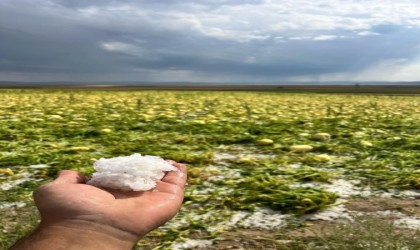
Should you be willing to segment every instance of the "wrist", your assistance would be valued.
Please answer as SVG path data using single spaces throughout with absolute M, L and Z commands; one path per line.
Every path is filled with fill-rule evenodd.
M 46 225 L 41 223 L 35 231 L 21 242 L 10 249 L 15 250 L 24 250 L 29 249 L 34 250 L 63 249 L 70 250 L 74 249 L 81 250 L 90 250 L 101 249 L 118 250 L 131 249 L 138 239 L 135 235 L 128 233 L 107 225 L 98 224 L 93 222 L 81 220 L 67 220 L 60 222 Z

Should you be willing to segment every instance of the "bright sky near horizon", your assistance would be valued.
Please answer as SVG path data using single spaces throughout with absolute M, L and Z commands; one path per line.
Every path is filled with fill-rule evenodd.
M 158 0 L 1 0 L 0 5 L 0 81 L 149 81 L 260 82 L 315 81 L 420 81 L 420 0 L 319 0 L 205 0 L 199 1 L 177 0 L 168 1 Z

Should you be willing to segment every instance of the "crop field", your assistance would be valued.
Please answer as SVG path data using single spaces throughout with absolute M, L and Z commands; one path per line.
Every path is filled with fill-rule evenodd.
M 30 194 L 36 187 L 51 180 L 59 170 L 72 168 L 89 176 L 93 173 L 92 163 L 99 159 L 138 153 L 158 156 L 187 164 L 189 177 L 184 204 L 179 214 L 165 225 L 138 242 L 137 249 L 347 249 L 337 245 L 356 244 L 354 249 L 419 249 L 420 241 L 420 98 L 416 96 L 391 96 L 300 94 L 268 92 L 144 91 L 0 90 L 0 249 L 4 249 L 31 230 L 39 219 Z M 363 241 L 361 237 L 351 238 L 352 232 L 347 225 L 354 225 L 355 232 L 372 233 L 371 237 Z

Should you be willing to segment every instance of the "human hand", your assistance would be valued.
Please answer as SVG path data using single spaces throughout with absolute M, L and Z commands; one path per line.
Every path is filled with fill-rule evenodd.
M 92 233 L 88 238 L 96 238 L 107 241 L 112 240 L 105 249 L 123 249 L 122 243 L 128 250 L 144 235 L 172 218 L 179 211 L 183 198 L 183 189 L 186 182 L 186 168 L 183 164 L 171 162 L 180 171 L 171 171 L 166 174 L 163 179 L 157 182 L 156 188 L 148 191 L 124 191 L 100 188 L 86 184 L 87 178 L 77 172 L 69 170 L 61 171 L 55 180 L 38 188 L 34 193 L 34 198 L 41 215 L 41 223 L 36 231 L 50 233 L 62 231 L 64 235 L 68 234 L 74 237 L 81 234 L 86 236 Z M 117 247 L 111 248 L 113 243 L 121 244 Z M 87 247 L 84 249 L 97 249 Z M 73 242 L 78 241 L 74 238 Z

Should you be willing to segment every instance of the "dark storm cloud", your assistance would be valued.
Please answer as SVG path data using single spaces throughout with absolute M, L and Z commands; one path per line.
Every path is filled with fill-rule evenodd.
M 82 27 L 78 27 L 73 23 L 48 13 L 39 12 L 39 10 L 32 12 L 23 11 L 18 8 L 6 8 L 2 6 L 0 9 L 0 53 L 8 64 L 2 66 L 0 70 L 31 71 L 49 72 L 70 70 L 76 72 L 84 69 L 84 64 L 88 61 L 97 61 L 107 55 L 96 46 L 96 39 L 100 38 L 100 34 L 92 34 Z M 91 64 L 90 68 L 95 71 L 95 64 Z
M 57 75 L 66 80 L 74 79 L 98 81 L 111 79 L 132 80 L 170 80 L 175 74 L 178 80 L 198 79 L 204 81 L 218 80 L 249 81 L 260 79 L 271 81 L 335 74 L 357 74 L 376 64 L 389 60 L 415 61 L 419 51 L 419 29 L 415 26 L 415 19 L 407 16 L 404 20 L 405 8 L 397 13 L 402 18 L 390 21 L 361 9 L 359 15 L 370 16 L 364 19 L 353 17 L 349 18 L 347 12 L 354 11 L 354 6 L 340 6 L 340 13 L 333 17 L 318 14 L 328 5 L 332 9 L 337 8 L 337 1 L 325 0 L 325 5 L 315 5 L 303 8 L 302 13 L 297 13 L 298 4 L 294 1 L 288 1 L 277 4 L 272 1 L 209 1 L 90 1 L 72 0 L 38 1 L 0 1 L 0 80 L 13 79 L 13 74 L 18 73 L 20 79 L 31 80 L 31 76 L 39 76 L 43 79 L 58 80 Z M 377 4 L 390 4 L 385 0 L 378 0 Z M 414 7 L 420 7 L 413 2 Z

